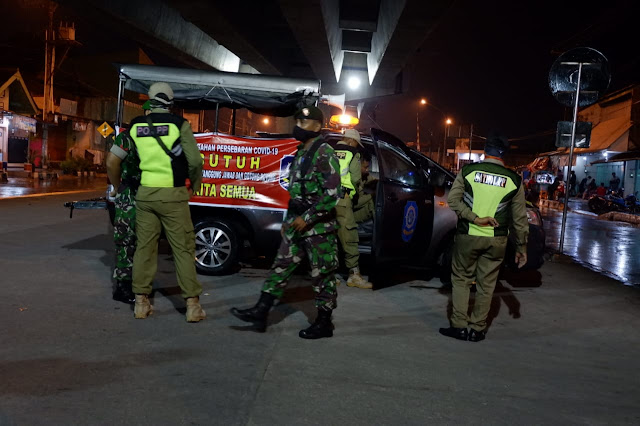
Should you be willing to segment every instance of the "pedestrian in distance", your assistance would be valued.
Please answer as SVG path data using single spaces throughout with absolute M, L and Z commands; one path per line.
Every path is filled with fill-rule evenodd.
M 202 174 L 203 161 L 188 121 L 169 112 L 174 96 L 172 88 L 166 83 L 158 82 L 151 85 L 148 92 L 151 105 L 150 115 L 137 117 L 132 121 L 129 133 L 140 159 L 141 183 L 136 196 L 136 225 L 137 243 L 133 268 L 133 289 L 135 296 L 134 318 L 145 319 L 154 311 L 149 299 L 152 290 L 152 282 L 157 269 L 158 239 L 163 228 L 171 247 L 176 269 L 178 283 L 182 291 L 182 296 L 186 301 L 186 321 L 199 322 L 207 317 L 198 300 L 203 288 L 197 280 L 195 266 L 195 236 L 188 203 L 193 190 L 186 188 L 189 180 L 192 188 L 198 188 Z
M 615 175 L 617 174 L 613 173 L 612 174 L 612 178 L 610 181 L 609 185 L 609 189 L 612 191 L 618 191 L 620 187 L 620 178 Z
M 112 299 L 126 303 L 135 304 L 135 296 L 132 290 L 132 279 L 133 259 L 136 246 L 135 223 L 136 217 L 135 196 L 140 183 L 140 177 L 139 160 L 132 141 L 127 130 L 122 130 L 116 138 L 106 159 L 107 172 L 111 186 L 108 198 L 114 205 L 115 210 L 114 221 L 114 241 L 116 248 L 116 264 L 113 274 L 115 285 Z M 145 114 L 150 113 L 150 101 L 143 103 L 142 109 Z
M 349 272 L 349 276 L 347 280 L 347 286 L 365 289 L 370 289 L 374 286 L 361 275 L 359 267 L 359 253 L 358 246 L 359 240 L 357 223 L 354 217 L 354 206 L 361 195 L 358 191 L 362 180 L 361 171 L 361 153 L 364 149 L 359 132 L 354 129 L 347 129 L 344 133 L 344 138 L 335 145 L 335 154 L 338 159 L 340 168 L 341 184 L 343 196 L 336 205 L 336 216 L 339 227 L 337 235 L 344 252 L 344 263 Z
M 571 175 L 569 181 L 569 191 L 570 196 L 575 196 L 576 194 L 576 187 L 577 177 L 574 170 L 573 172 L 572 170 Z
M 290 278 L 305 256 L 307 256 L 311 267 L 312 286 L 316 296 L 317 317 L 311 326 L 299 332 L 299 337 L 306 339 L 319 339 L 333 336 L 332 311 L 337 307 L 337 296 L 335 272 L 338 266 L 337 245 L 337 233 L 338 226 L 335 215 L 335 206 L 342 197 L 340 183 L 339 163 L 334 150 L 324 140 L 320 134 L 324 118 L 321 110 L 313 106 L 308 106 L 295 113 L 296 125 L 293 130 L 293 135 L 300 143 L 290 169 L 290 181 L 288 189 L 290 200 L 281 232 L 282 240 L 270 274 L 264 283 L 259 300 L 254 307 L 246 309 L 231 308 L 231 313 L 243 321 L 252 323 L 260 333 L 266 331 L 268 315 L 276 299 L 281 299 Z
M 439 329 L 440 333 L 448 337 L 475 342 L 483 341 L 486 335 L 487 319 L 498 276 L 505 254 L 510 229 L 514 229 L 516 250 L 515 261 L 519 268 L 527 264 L 527 242 L 529 229 L 524 192 L 520 176 L 504 166 L 503 159 L 509 145 L 506 138 L 494 133 L 487 138 L 485 146 L 485 161 L 464 166 L 454 181 L 448 197 L 450 208 L 459 216 L 453 252 L 452 267 L 452 294 L 453 310 L 449 327 Z M 470 288 L 475 281 L 477 290 L 472 315 L 468 315 Z
M 607 192 L 607 188 L 604 186 L 604 182 L 601 182 L 600 186 L 597 188 L 596 193 L 599 196 L 603 197 L 605 196 Z

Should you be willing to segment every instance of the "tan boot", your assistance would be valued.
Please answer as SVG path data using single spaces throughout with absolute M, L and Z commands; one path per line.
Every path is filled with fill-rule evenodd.
M 144 319 L 153 313 L 153 308 L 149 300 L 148 295 L 140 294 L 136 294 L 135 297 L 134 314 L 134 318 L 139 319 Z
M 362 276 L 359 271 L 351 271 L 351 272 L 347 281 L 347 286 L 351 287 L 355 287 L 363 289 L 372 289 L 373 285 L 369 282 L 365 280 Z
M 187 322 L 198 322 L 206 318 L 206 314 L 199 303 L 199 297 L 192 297 L 186 299 L 187 306 L 186 317 Z

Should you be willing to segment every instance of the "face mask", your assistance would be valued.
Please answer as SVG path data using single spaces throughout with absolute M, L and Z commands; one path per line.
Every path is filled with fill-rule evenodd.
M 299 141 L 303 142 L 307 142 L 307 141 L 316 137 L 320 135 L 320 132 L 316 132 L 303 129 L 299 126 L 295 126 L 293 129 L 293 137 Z

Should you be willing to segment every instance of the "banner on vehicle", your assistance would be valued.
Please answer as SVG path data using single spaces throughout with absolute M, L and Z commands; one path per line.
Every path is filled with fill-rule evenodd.
M 195 135 L 203 160 L 203 177 L 200 188 L 194 188 L 195 193 L 191 200 L 192 205 L 213 205 L 286 210 L 289 199 L 288 188 L 290 166 L 295 154 L 299 142 L 294 139 L 258 139 L 212 134 Z

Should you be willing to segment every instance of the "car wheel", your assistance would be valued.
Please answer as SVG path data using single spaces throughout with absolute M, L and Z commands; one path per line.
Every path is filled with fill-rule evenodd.
M 228 273 L 236 266 L 239 252 L 239 243 L 240 239 L 237 231 L 234 225 L 230 222 L 222 220 L 204 220 L 195 224 L 194 228 L 195 236 L 195 261 L 197 273 L 208 275 L 220 275 Z

